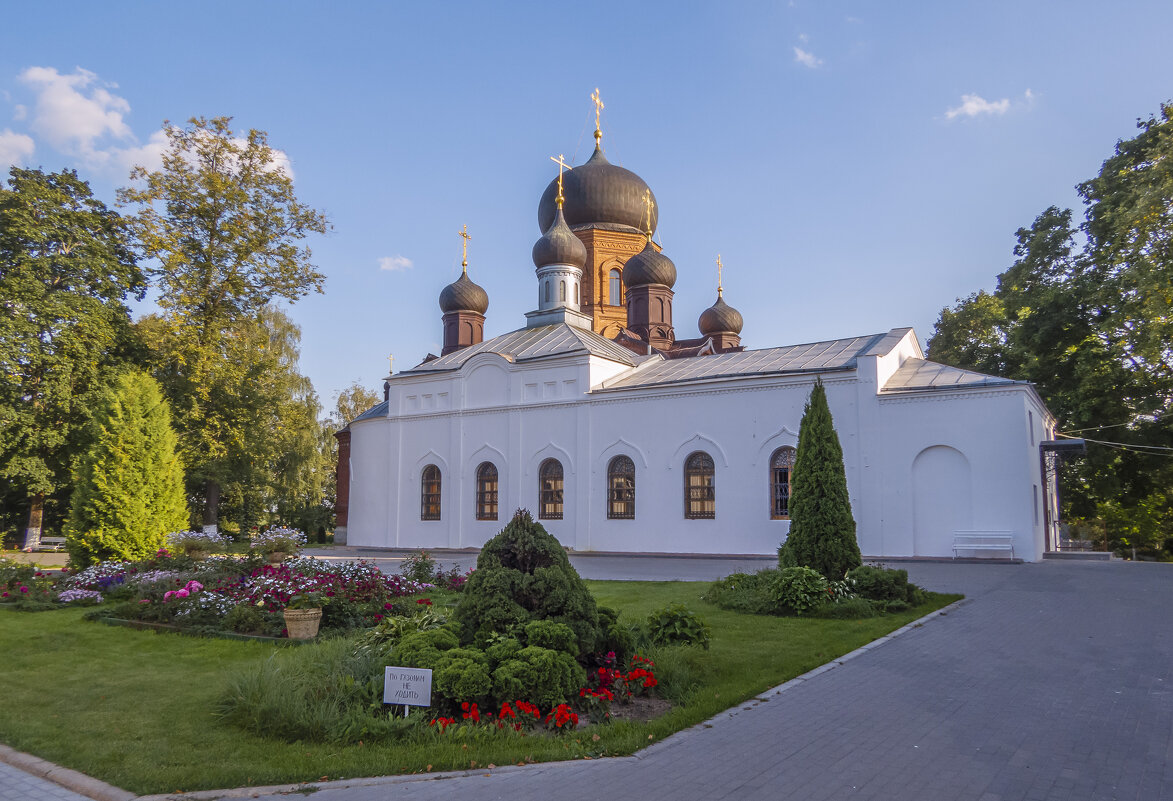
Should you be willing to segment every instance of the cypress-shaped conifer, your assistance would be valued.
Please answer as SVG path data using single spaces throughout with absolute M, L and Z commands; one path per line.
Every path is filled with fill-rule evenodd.
M 83 565 L 107 559 L 140 559 L 151 555 L 163 546 L 167 533 L 188 527 L 183 468 L 176 453 L 176 437 L 170 422 L 170 411 L 155 380 L 145 373 L 133 370 L 117 377 L 93 417 L 92 443 L 75 472 L 69 517 L 65 531 L 72 561 Z
M 821 380 L 816 382 L 804 410 L 790 486 L 790 526 L 788 538 L 779 549 L 780 567 L 805 566 L 815 569 L 830 580 L 841 580 L 849 570 L 862 564 L 847 487 L 841 447 L 827 402 L 825 390 Z

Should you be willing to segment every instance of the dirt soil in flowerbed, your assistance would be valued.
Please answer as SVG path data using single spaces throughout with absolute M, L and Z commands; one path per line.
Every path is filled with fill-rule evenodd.
M 639 723 L 654 720 L 666 714 L 673 706 L 671 702 L 664 699 L 649 697 L 635 697 L 628 704 L 616 703 L 612 704 L 610 711 L 613 720 L 626 720 Z

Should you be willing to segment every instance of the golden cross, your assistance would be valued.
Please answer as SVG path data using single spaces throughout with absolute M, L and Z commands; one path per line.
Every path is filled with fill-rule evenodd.
M 389 354 L 388 356 L 389 362 L 389 374 L 393 374 L 393 354 Z
M 594 102 L 596 113 L 596 127 L 595 136 L 597 143 L 601 136 L 600 115 L 601 111 L 604 107 L 598 88 L 596 88 L 589 98 Z
M 558 158 L 550 157 L 551 160 L 556 162 L 559 166 L 558 189 L 558 193 L 556 201 L 560 208 L 564 202 L 563 189 L 563 169 L 571 169 L 570 165 L 565 163 L 563 154 L 559 154 Z
M 644 202 L 646 210 L 647 230 L 645 231 L 650 242 L 652 235 L 651 213 L 655 206 L 655 204 L 651 197 L 650 189 L 645 189 L 644 196 Z
M 722 267 L 723 267 L 720 254 L 718 253 L 716 263 L 717 263 L 718 281 L 718 295 L 720 299 L 723 291 L 722 284 Z
M 462 267 L 465 273 L 467 270 L 467 253 L 468 241 L 472 238 L 467 232 L 467 225 L 465 224 L 459 234 L 464 240 L 462 244 L 463 249 L 462 258 Z

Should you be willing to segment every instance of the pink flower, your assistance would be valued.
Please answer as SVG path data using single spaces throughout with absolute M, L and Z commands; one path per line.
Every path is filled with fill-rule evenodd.
M 182 598 L 188 597 L 190 594 L 187 589 L 181 589 L 175 592 L 175 596 Z
M 21 593 L 26 594 L 30 591 L 29 590 L 27 586 L 21 586 L 20 589 Z
M 164 594 L 163 598 L 164 602 L 168 601 L 172 596 L 176 595 L 176 591 L 169 591 Z

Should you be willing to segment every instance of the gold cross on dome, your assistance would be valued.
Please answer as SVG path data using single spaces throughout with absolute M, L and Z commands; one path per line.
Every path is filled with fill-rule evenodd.
M 646 219 L 647 225 L 646 234 L 650 242 L 652 235 L 651 215 L 656 203 L 651 198 L 650 189 L 645 189 L 644 196 L 644 202 L 646 210 Z
M 601 138 L 601 134 L 600 117 L 601 111 L 604 107 L 599 90 L 596 86 L 596 88 L 590 97 L 595 106 L 596 116 L 596 126 L 595 137 L 597 141 Z
M 389 366 L 389 374 L 393 374 L 393 354 L 388 354 Z
M 466 273 L 467 270 L 467 253 L 468 241 L 472 238 L 467 232 L 467 226 L 466 224 L 462 227 L 462 231 L 457 233 L 463 238 L 462 267 Z
M 720 254 L 718 254 L 716 259 L 718 276 L 718 296 L 721 297 L 723 291 L 722 284 L 722 267 L 723 267 Z
M 551 155 L 550 159 L 559 165 L 558 188 L 558 194 L 555 200 L 560 208 L 564 202 L 563 189 L 563 169 L 571 169 L 570 165 L 566 164 L 563 154 L 559 154 L 556 158 Z

